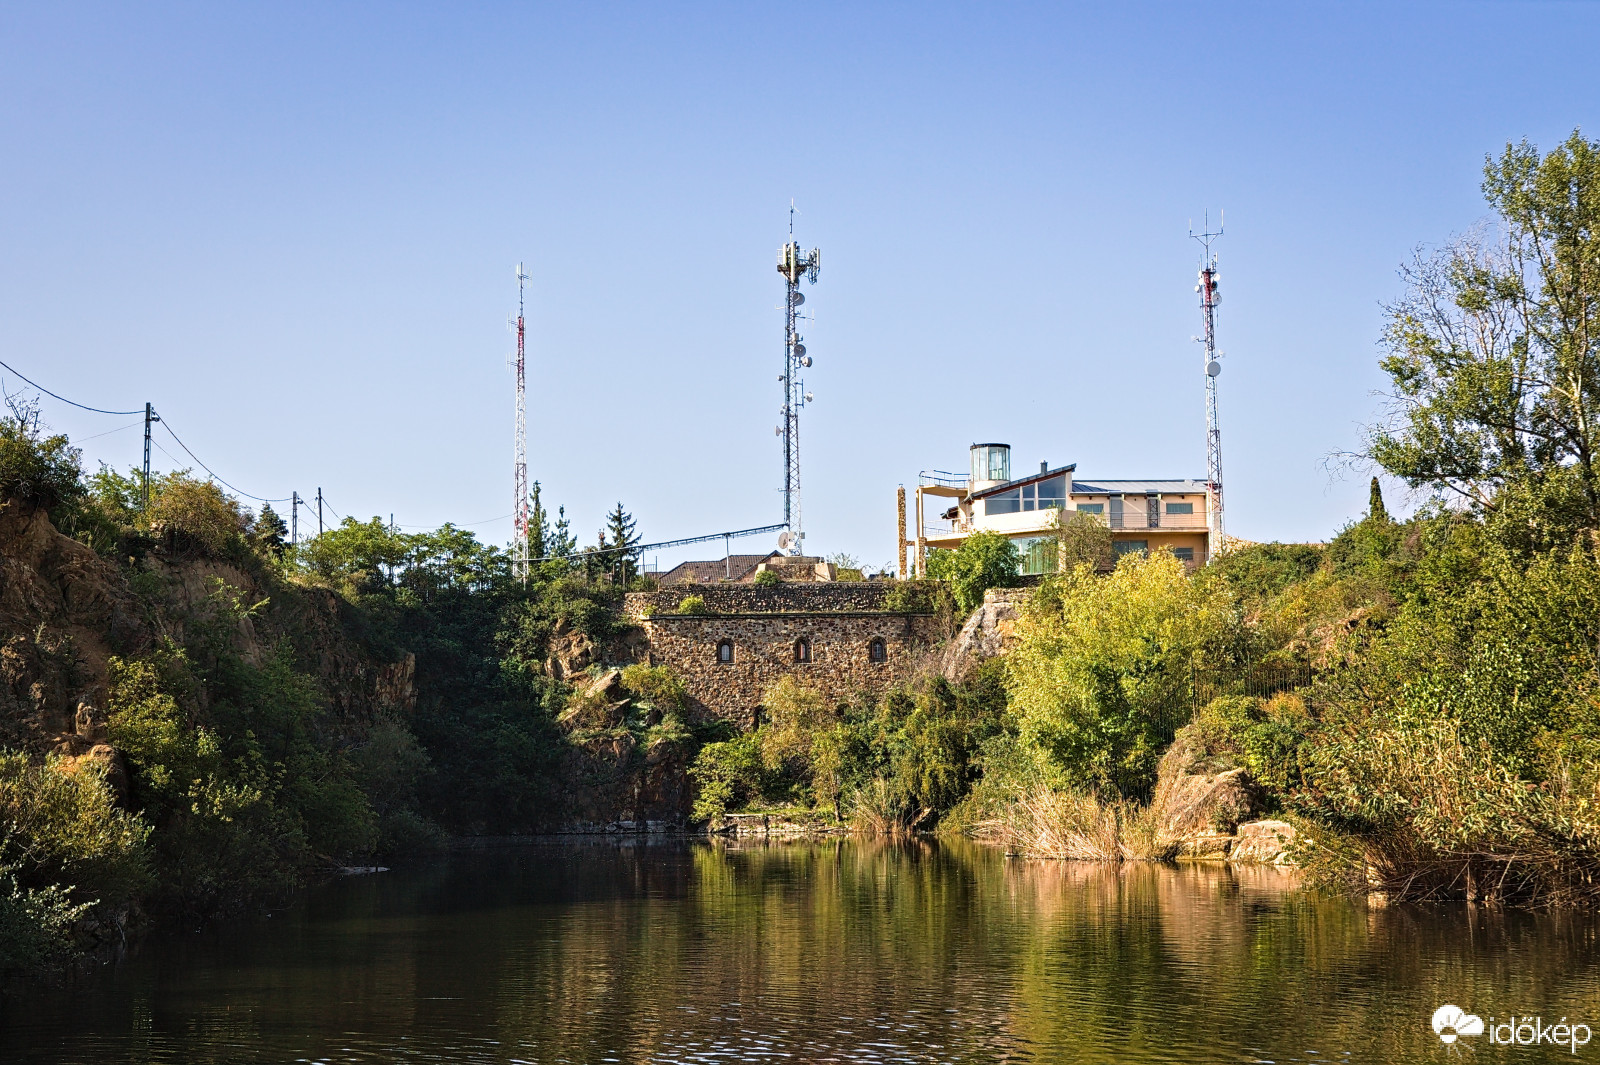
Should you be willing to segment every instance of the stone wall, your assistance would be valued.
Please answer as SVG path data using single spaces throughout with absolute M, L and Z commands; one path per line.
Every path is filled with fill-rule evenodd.
M 624 610 L 633 619 L 651 613 L 660 614 L 674 612 L 682 600 L 690 596 L 702 597 L 710 614 L 780 613 L 787 612 L 868 612 L 885 610 L 887 597 L 896 581 L 810 582 L 762 586 L 750 584 L 681 584 L 653 592 L 627 593 Z
M 778 586 L 713 586 L 628 595 L 625 610 L 647 633 L 650 664 L 669 666 L 683 679 L 691 697 L 691 712 L 728 721 L 744 730 L 760 723 L 760 706 L 764 690 L 787 674 L 820 691 L 831 704 L 879 694 L 898 682 L 909 681 L 946 636 L 947 621 L 938 615 L 882 611 L 890 581 Z M 708 613 L 689 615 L 672 614 L 680 600 L 691 593 L 704 597 Z M 796 661 L 799 642 L 807 643 L 810 661 Z M 883 660 L 873 661 L 873 642 L 882 641 Z M 731 644 L 731 662 L 720 659 L 719 646 Z

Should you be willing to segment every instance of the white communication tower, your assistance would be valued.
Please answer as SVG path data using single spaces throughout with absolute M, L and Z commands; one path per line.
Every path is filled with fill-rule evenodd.
M 793 554 L 804 554 L 800 493 L 799 415 L 801 407 L 814 400 L 812 393 L 806 391 L 800 372 L 813 364 L 798 329 L 798 321 L 804 318 L 798 311 L 806 300 L 799 287 L 802 278 L 813 284 L 817 281 L 820 270 L 820 249 L 814 248 L 807 254 L 793 238 L 794 206 L 790 206 L 790 240 L 779 250 L 777 270 L 786 280 L 785 316 L 784 370 L 779 379 L 784 386 L 784 400 L 777 434 L 783 438 L 784 464 L 784 518 L 789 532 L 781 538 L 780 550 Z
M 1204 336 L 1198 338 L 1204 345 L 1204 371 L 1206 383 L 1206 400 L 1208 487 L 1211 497 L 1211 554 L 1223 551 L 1225 544 L 1221 435 L 1218 411 L 1218 379 L 1222 369 L 1220 360 L 1224 353 L 1216 349 L 1214 313 L 1220 298 L 1217 259 L 1210 245 L 1223 235 L 1223 217 L 1219 212 L 1219 228 L 1216 232 L 1209 231 L 1209 213 L 1202 231 L 1197 235 L 1191 228 L 1190 237 L 1202 243 L 1203 255 L 1195 292 L 1199 293 L 1204 322 Z
M 529 544 L 529 490 L 527 469 L 524 286 L 529 277 L 521 262 L 516 267 L 519 297 L 519 307 L 515 324 L 516 340 L 515 372 L 516 382 L 514 461 L 514 533 L 512 563 L 514 575 L 525 582 L 529 574 L 530 565 Z

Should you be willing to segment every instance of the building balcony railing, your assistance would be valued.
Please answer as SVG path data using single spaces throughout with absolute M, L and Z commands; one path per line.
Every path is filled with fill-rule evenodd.
M 960 488 L 968 488 L 970 481 L 968 475 L 946 471 L 930 470 L 925 470 L 919 472 L 919 486 L 936 486 Z
M 1167 514 L 1149 515 L 1142 506 L 1137 509 L 1129 508 L 1118 514 L 1099 514 L 1094 516 L 1115 531 L 1177 531 L 1196 532 L 1205 531 L 1208 527 L 1207 517 L 1204 513 L 1188 514 Z

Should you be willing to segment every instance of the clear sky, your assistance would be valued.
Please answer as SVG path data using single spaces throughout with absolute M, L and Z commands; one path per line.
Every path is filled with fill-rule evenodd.
M 1598 133 L 1600 5 L 1587 3 L 1374 4 L 437 4 L 0 5 L 0 356 L 43 385 L 94 406 L 131 410 L 150 400 L 203 461 L 243 491 L 270 497 L 323 490 L 336 512 L 421 526 L 473 522 L 494 543 L 510 538 L 514 263 L 530 264 L 530 471 L 590 542 L 608 507 L 623 500 L 650 541 L 780 521 L 781 279 L 773 267 L 795 201 L 800 242 L 823 248 L 822 280 L 808 291 L 811 405 L 802 424 L 808 549 L 892 560 L 895 488 L 923 468 L 962 469 L 971 441 L 1010 441 L 1016 469 L 1075 461 L 1086 477 L 1202 477 L 1204 412 L 1190 220 L 1226 209 L 1219 326 L 1228 531 L 1250 539 L 1319 540 L 1365 508 L 1365 475 L 1329 478 L 1325 456 L 1357 447 L 1377 408 L 1380 305 L 1397 294 L 1396 267 L 1418 243 L 1443 241 L 1486 215 L 1478 188 L 1484 156 L 1521 137 L 1547 148 L 1579 126 Z M 88 461 L 138 462 L 136 419 L 89 415 L 46 400 L 46 419 L 82 441 Z

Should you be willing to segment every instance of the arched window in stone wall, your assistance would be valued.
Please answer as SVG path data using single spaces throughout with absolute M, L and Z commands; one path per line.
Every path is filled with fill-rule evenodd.
M 805 638 L 799 638 L 794 645 L 794 661 L 797 663 L 809 663 L 811 660 L 811 647 L 809 639 Z
M 717 644 L 716 659 L 719 663 L 728 664 L 734 662 L 734 646 L 732 641 L 724 639 Z
M 881 663 L 886 661 L 887 655 L 885 642 L 883 638 L 879 637 L 871 640 L 869 644 L 869 661 L 876 663 Z

